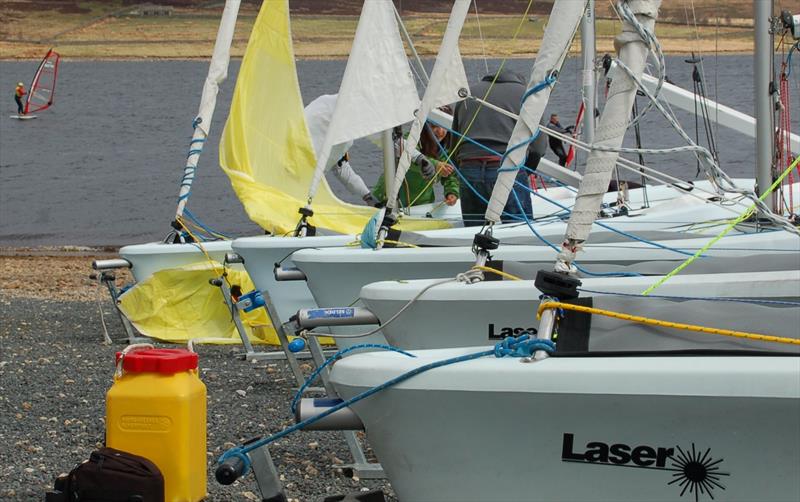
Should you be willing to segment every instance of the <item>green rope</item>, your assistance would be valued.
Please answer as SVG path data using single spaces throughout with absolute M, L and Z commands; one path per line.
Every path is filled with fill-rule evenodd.
M 668 274 L 645 290 L 641 295 L 647 295 L 656 289 L 672 277 L 681 271 L 703 254 L 737 225 L 751 216 L 757 206 L 753 204 L 748 209 L 732 222 L 719 234 L 693 255 Z M 800 157 L 798 157 L 767 190 L 758 199 L 762 201 L 776 189 L 789 174 L 800 162 Z

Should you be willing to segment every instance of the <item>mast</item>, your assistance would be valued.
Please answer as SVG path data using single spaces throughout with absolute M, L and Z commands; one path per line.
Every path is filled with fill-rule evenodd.
M 584 142 L 588 144 L 592 144 L 594 140 L 595 123 L 596 95 L 595 86 L 596 82 L 595 67 L 596 42 L 595 37 L 595 0 L 589 0 L 584 16 L 581 23 L 581 40 L 583 67 L 582 74 L 582 95 L 584 106 L 584 113 L 582 133 Z
M 773 111 L 770 91 L 771 73 L 771 64 L 773 55 L 772 38 L 770 33 L 771 19 L 773 7 L 773 0 L 754 0 L 754 23 L 755 35 L 754 68 L 755 111 L 756 121 L 756 172 L 757 194 L 761 194 L 769 188 L 772 183 L 772 177 L 771 168 L 774 149 L 773 144 Z M 769 197 L 764 201 L 771 211 L 775 209 L 773 197 Z
M 395 193 L 393 189 L 395 176 L 396 166 L 395 162 L 396 156 L 393 138 L 393 131 L 389 129 L 381 132 L 381 139 L 383 154 L 383 164 L 384 172 L 385 194 L 388 196 Z
M 203 149 L 204 143 L 208 136 L 216 102 L 219 85 L 226 79 L 230 57 L 230 50 L 241 0 L 226 0 L 217 35 L 208 73 L 203 88 L 198 114 L 194 122 L 194 130 L 179 192 L 178 203 L 176 211 L 176 221 L 182 217 L 191 189 L 200 155 Z M 174 222 L 173 226 L 181 226 Z
M 637 89 L 635 79 L 639 79 L 643 73 L 651 41 L 646 39 L 653 31 L 661 0 L 628 0 L 619 3 L 624 22 L 622 32 L 615 40 L 619 55 L 619 64 L 629 69 L 631 76 L 621 66 L 617 69 L 609 91 L 607 101 L 598 123 L 596 145 L 603 150 L 592 150 L 588 157 L 584 176 L 570 218 L 555 268 L 556 272 L 569 273 L 573 268 L 572 262 L 588 236 L 610 182 L 613 170 L 619 156 L 618 150 L 621 146 L 629 123 Z

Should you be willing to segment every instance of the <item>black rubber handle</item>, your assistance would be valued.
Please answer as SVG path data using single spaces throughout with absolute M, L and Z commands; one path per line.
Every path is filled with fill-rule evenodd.
M 217 467 L 215 473 L 215 477 L 218 482 L 223 485 L 230 485 L 243 475 L 245 468 L 245 463 L 240 457 L 230 457 Z

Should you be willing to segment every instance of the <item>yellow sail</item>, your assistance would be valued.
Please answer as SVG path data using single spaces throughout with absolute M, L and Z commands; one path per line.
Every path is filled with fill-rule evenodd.
M 304 206 L 316 163 L 313 146 L 305 121 L 292 44 L 287 0 L 265 0 L 252 31 L 239 73 L 230 110 L 220 145 L 220 164 L 249 217 L 267 231 L 277 235 L 282 235 L 293 231 L 299 219 L 298 209 Z M 313 201 L 314 216 L 308 221 L 317 227 L 344 234 L 358 234 L 377 210 L 373 208 L 349 204 L 337 199 L 324 179 Z M 407 217 L 397 226 L 403 230 L 447 228 L 451 225 L 441 220 Z
M 219 288 L 208 283 L 209 279 L 219 277 L 223 271 L 223 266 L 215 262 L 205 261 L 182 267 L 158 271 L 123 294 L 119 300 L 119 307 L 141 334 L 166 342 L 181 343 L 196 338 L 211 338 L 220 343 L 227 339 L 232 343 L 241 343 L 230 313 Z M 259 343 L 280 344 L 265 309 L 256 309 L 248 313 L 241 313 L 243 323 L 252 342 Z M 227 278 L 230 284 L 240 286 L 243 293 L 254 289 L 253 283 L 245 271 L 228 269 Z

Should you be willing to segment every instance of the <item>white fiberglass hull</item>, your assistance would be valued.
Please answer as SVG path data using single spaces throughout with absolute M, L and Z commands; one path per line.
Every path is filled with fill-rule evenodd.
M 395 321 L 382 327 L 382 332 L 389 344 L 406 349 L 432 349 L 448 347 L 480 346 L 501 340 L 506 336 L 526 330 L 534 331 L 538 326 L 536 316 L 541 294 L 531 281 L 487 281 L 475 284 L 451 282 L 432 287 L 419 298 Z M 736 316 L 749 309 L 746 304 L 693 300 L 667 303 L 668 307 L 648 311 L 652 305 L 661 308 L 665 303 L 652 298 L 613 296 L 607 292 L 638 295 L 661 277 L 583 278 L 581 297 L 593 297 L 596 304 L 613 311 L 640 315 L 647 310 L 653 318 L 768 334 L 796 328 L 800 323 L 800 309 L 789 307 L 775 311 L 775 316 L 766 323 L 762 315 L 739 320 Z M 710 297 L 800 300 L 800 267 L 792 270 L 750 273 L 676 275 L 657 289 L 652 295 L 687 297 Z M 388 319 L 426 287 L 438 280 L 431 279 L 403 282 L 389 281 L 370 284 L 362 289 L 361 300 L 381 321 Z M 606 330 L 622 329 L 618 321 L 608 322 Z M 633 329 L 630 324 L 623 331 Z M 592 323 L 605 323 L 599 319 Z
M 141 282 L 159 270 L 174 268 L 194 263 L 203 262 L 207 259 L 203 249 L 214 260 L 221 263 L 224 259 L 225 254 L 231 252 L 231 241 L 220 240 L 202 243 L 202 250 L 200 244 L 177 244 L 158 242 L 125 246 L 120 249 L 119 254 L 121 258 L 125 259 L 131 263 L 131 271 L 136 281 Z
M 286 319 L 298 309 L 316 306 L 306 285 L 275 282 L 273 275 L 274 264 L 281 259 L 286 267 L 294 266 L 290 257 L 292 253 L 302 248 L 317 248 L 340 247 L 353 242 L 355 236 L 338 236 L 292 237 L 269 237 L 265 236 L 236 239 L 232 249 L 245 258 L 245 267 L 259 290 L 268 293 L 277 305 L 282 319 Z M 622 216 L 605 220 L 610 225 L 628 230 L 633 226 L 640 230 L 647 228 L 638 235 L 646 237 L 664 237 L 672 239 L 684 237 L 687 223 L 719 218 L 729 218 L 735 214 L 735 206 L 722 208 L 663 186 L 649 187 L 651 202 L 660 202 L 645 210 L 632 212 L 630 216 Z M 477 229 L 472 226 L 452 229 L 418 232 L 406 236 L 437 242 L 442 245 L 470 245 Z M 526 224 L 501 224 L 495 227 L 495 235 L 507 243 L 526 243 L 537 246 L 542 242 L 533 236 Z M 566 224 L 557 218 L 535 225 L 546 238 L 557 240 L 563 236 Z M 622 235 L 601 229 L 593 242 L 618 242 L 628 239 Z M 632 196 L 641 197 L 641 190 L 631 190 Z M 698 182 L 696 186 L 707 186 L 708 182 Z M 566 189 L 559 189 L 563 197 Z
M 310 289 L 318 306 L 325 307 L 345 306 L 356 300 L 362 287 L 369 283 L 390 280 L 406 280 L 439 277 L 454 277 L 472 267 L 476 258 L 470 247 L 393 248 L 376 251 L 356 248 L 332 248 L 298 250 L 292 256 L 293 263 L 304 272 Z M 737 235 L 723 238 L 685 273 L 715 273 L 735 270 L 741 272 L 776 270 L 800 268 L 800 238 L 785 232 L 769 232 L 759 234 Z M 587 245 L 580 255 L 580 266 L 591 273 L 627 272 L 652 275 L 668 273 L 688 257 L 683 254 L 637 242 L 614 244 Z M 492 253 L 491 267 L 507 272 L 524 279 L 533 279 L 539 269 L 550 269 L 555 261 L 556 251 L 546 246 L 520 246 L 502 246 Z M 694 253 L 708 242 L 708 237 L 658 242 L 673 249 Z M 486 277 L 490 280 L 498 279 L 495 275 L 487 272 Z
M 301 308 L 312 308 L 316 306 L 305 281 L 276 281 L 274 274 L 275 264 L 280 262 L 284 268 L 294 267 L 291 256 L 296 250 L 311 247 L 344 246 L 353 240 L 353 236 L 337 236 L 309 237 L 280 237 L 264 236 L 240 238 L 233 241 L 232 249 L 244 259 L 244 266 L 257 289 L 268 295 L 278 313 L 281 322 L 285 322 Z
M 671 357 L 568 358 L 554 357 L 527 365 L 515 359 L 487 357 L 427 371 L 352 406 L 363 422 L 370 442 L 400 500 L 433 502 L 466 501 L 668 501 L 672 500 L 785 501 L 800 499 L 800 427 L 800 356 L 754 357 L 745 356 Z M 417 359 L 386 352 L 353 355 L 336 363 L 330 376 L 340 396 L 346 399 L 422 365 L 475 351 L 469 348 L 417 352 Z

